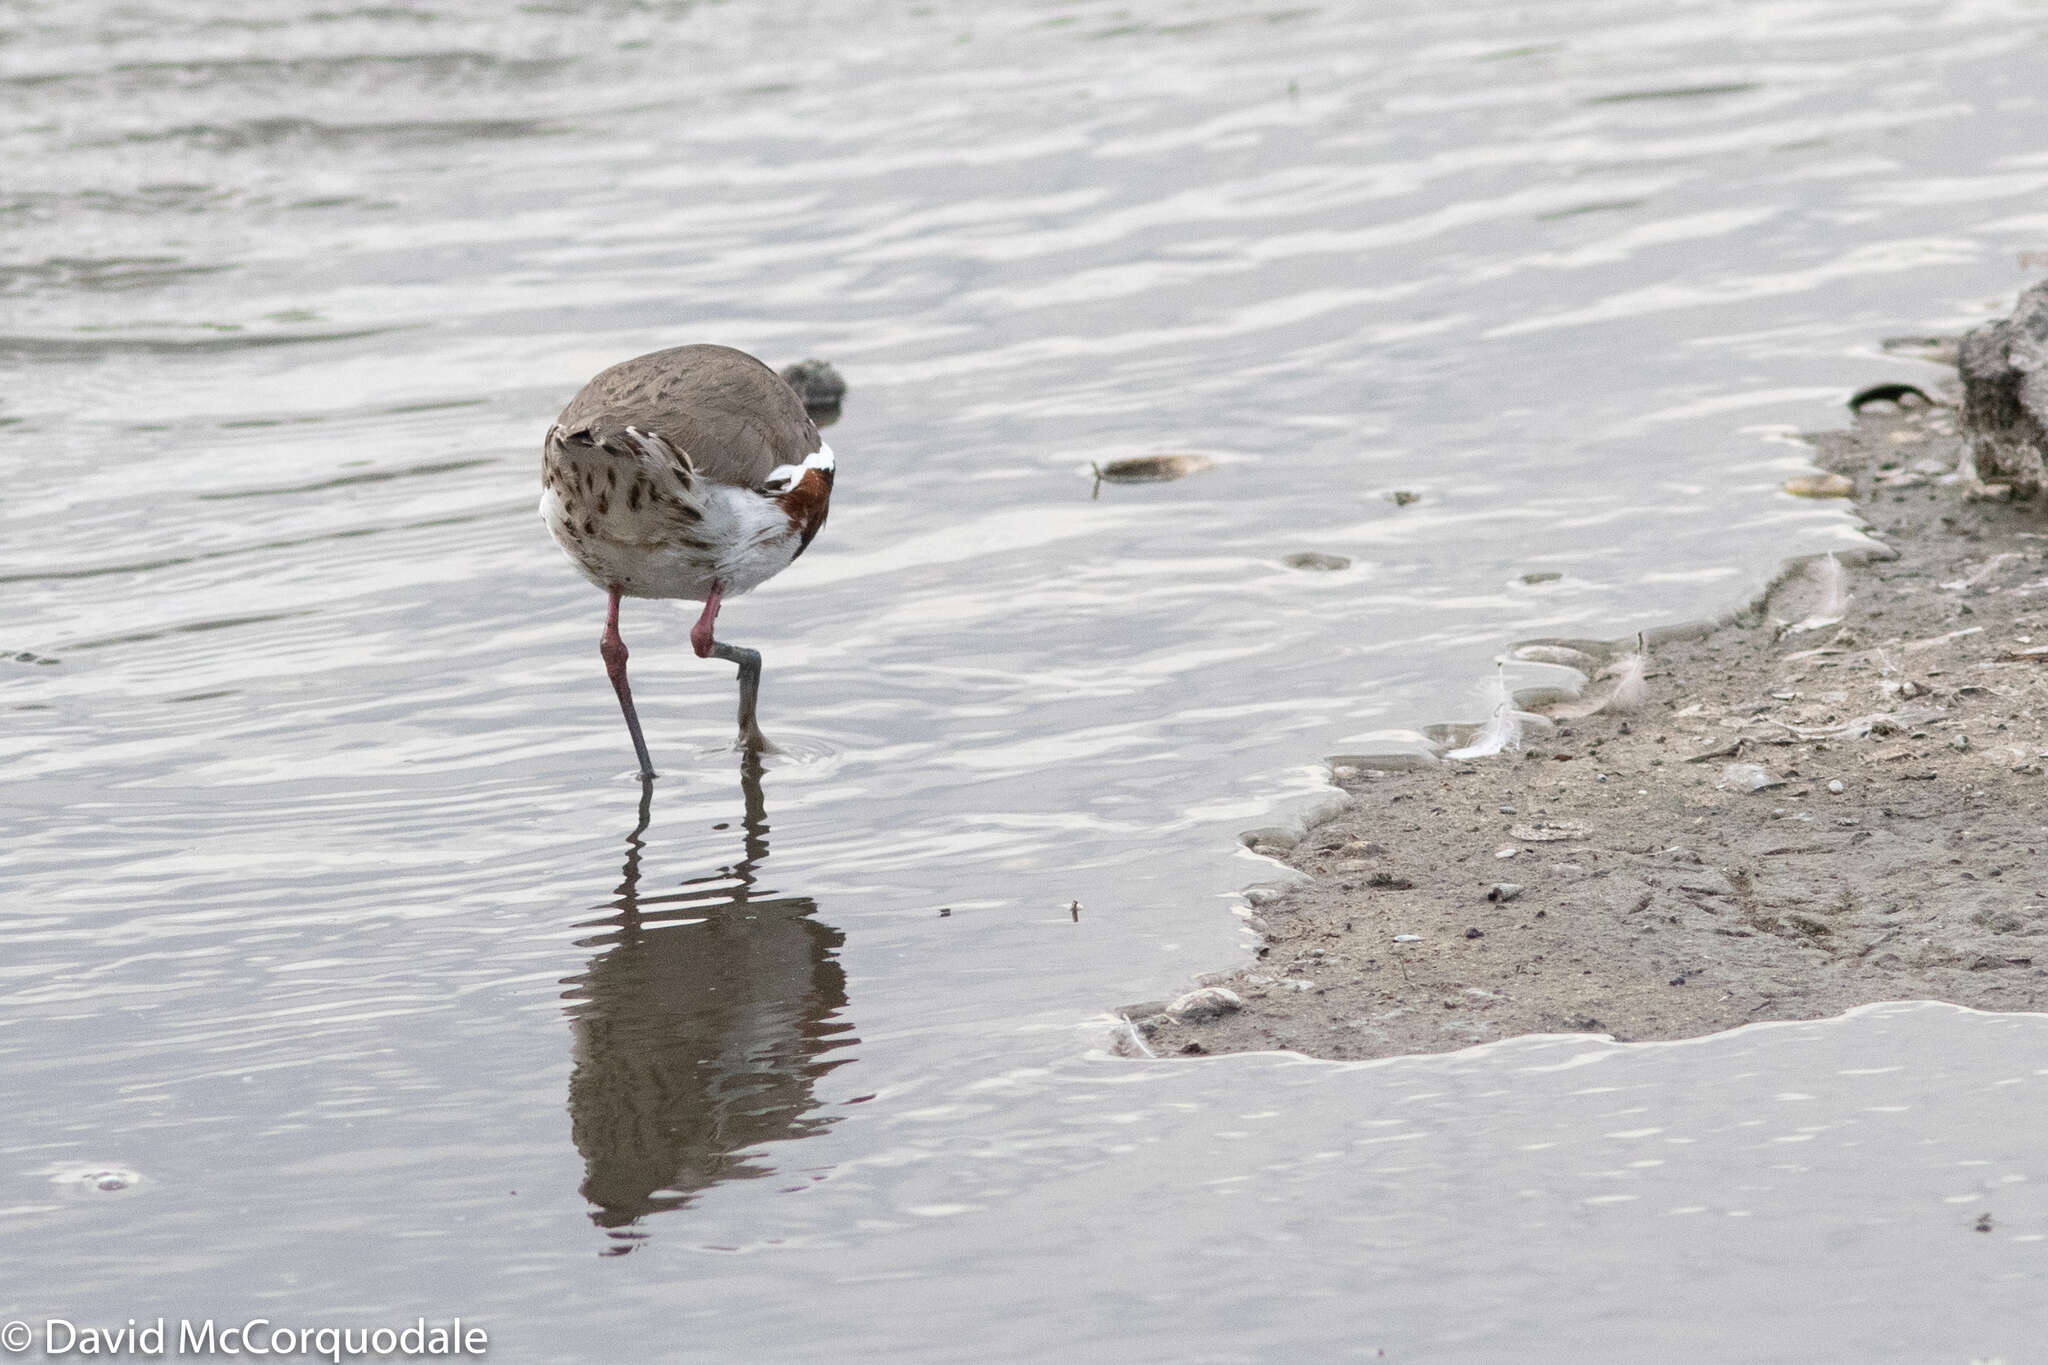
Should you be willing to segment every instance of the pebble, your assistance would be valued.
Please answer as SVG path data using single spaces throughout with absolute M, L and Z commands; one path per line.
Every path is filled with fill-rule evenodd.
M 1827 782 L 1827 790 L 1832 794 L 1839 795 L 1845 792 L 1846 788 L 1844 782 L 1838 778 Z
M 1514 900 L 1523 893 L 1524 887 L 1519 884 L 1503 882 L 1493 885 L 1487 893 L 1487 900 L 1497 903 L 1503 903 Z
M 1753 792 L 1784 784 L 1773 779 L 1766 768 L 1759 764 L 1749 763 L 1731 763 L 1724 766 L 1722 780 L 1717 786 L 1741 792 Z
M 1186 1023 L 1203 1022 L 1242 1009 L 1243 999 L 1228 988 L 1210 986 L 1201 988 L 1180 997 L 1167 1006 L 1164 1013 L 1175 1020 Z

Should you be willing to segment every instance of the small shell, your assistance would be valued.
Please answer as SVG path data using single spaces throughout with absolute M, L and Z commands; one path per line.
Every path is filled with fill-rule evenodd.
M 1853 495 L 1855 488 L 1853 480 L 1840 474 L 1826 473 L 1822 474 L 1796 476 L 1786 481 L 1783 490 L 1795 496 L 1811 498 L 1845 498 Z

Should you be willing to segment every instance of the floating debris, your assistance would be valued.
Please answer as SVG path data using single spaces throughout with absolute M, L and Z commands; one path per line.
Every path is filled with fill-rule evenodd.
M 1888 353 L 1910 355 L 1953 367 L 1957 363 L 1960 337 L 1920 336 L 1898 336 L 1883 338 L 1881 348 Z
M 66 1166 L 49 1171 L 51 1183 L 99 1193 L 113 1193 L 129 1190 L 141 1182 L 142 1176 L 132 1169 L 116 1167 L 82 1166 Z
M 1521 575 L 1519 581 L 1528 585 L 1535 585 L 1559 581 L 1564 577 L 1563 573 L 1558 571 L 1536 571 Z
M 1320 552 L 1303 552 L 1284 556 L 1281 562 L 1288 567 L 1300 570 L 1330 572 L 1348 569 L 1352 562 L 1348 557 Z
M 1143 483 L 1173 481 L 1213 468 L 1215 461 L 1210 457 L 1198 454 L 1187 453 L 1119 458 L 1105 463 L 1091 465 L 1097 483 Z
M 1796 476 L 1787 480 L 1783 486 L 1784 491 L 1795 496 L 1818 499 L 1853 497 L 1855 490 L 1854 480 L 1837 473 L 1819 474 Z
M 1421 495 L 1408 490 L 1394 490 L 1384 495 L 1397 506 L 1406 506 L 1421 501 Z
M 780 372 L 780 377 L 795 391 L 813 420 L 820 426 L 828 426 L 838 418 L 847 388 L 845 380 L 829 362 L 811 358 L 788 366 Z

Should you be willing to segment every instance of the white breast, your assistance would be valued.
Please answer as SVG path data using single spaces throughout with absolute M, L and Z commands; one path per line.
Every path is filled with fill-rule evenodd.
M 780 503 L 751 490 L 720 486 L 711 489 L 704 516 L 704 534 L 717 547 L 715 555 L 717 577 L 728 597 L 749 591 L 787 567 L 801 549 L 800 538 Z
M 713 485 L 707 492 L 695 538 L 709 547 L 632 543 L 610 539 L 601 532 L 586 534 L 570 524 L 567 510 L 553 488 L 544 491 L 538 508 L 555 541 L 586 578 L 602 589 L 618 586 L 627 596 L 705 601 L 715 582 L 727 598 L 747 593 L 788 566 L 801 548 L 800 539 L 778 502 L 747 489 Z

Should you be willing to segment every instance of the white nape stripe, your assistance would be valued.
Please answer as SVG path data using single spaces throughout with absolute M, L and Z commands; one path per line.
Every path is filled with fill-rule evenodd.
M 827 472 L 835 472 L 835 460 L 831 447 L 821 442 L 820 449 L 806 457 L 801 465 L 783 464 L 774 469 L 763 482 L 763 487 L 774 492 L 783 492 L 793 487 L 807 470 L 815 469 Z

